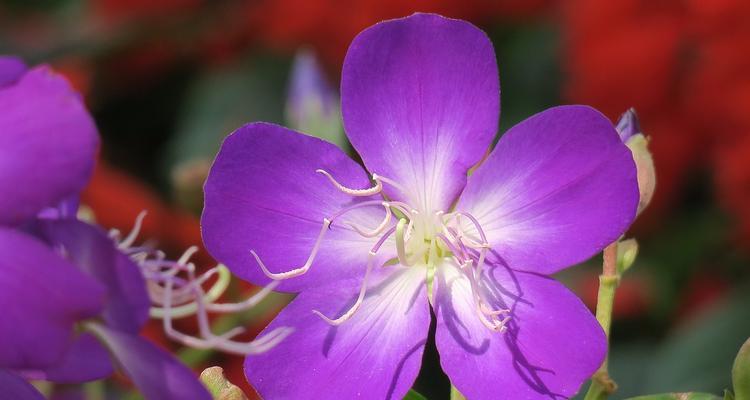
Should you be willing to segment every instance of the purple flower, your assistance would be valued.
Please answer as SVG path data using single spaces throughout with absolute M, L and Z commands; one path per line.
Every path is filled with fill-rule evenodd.
M 0 305 L 5 313 L 0 320 L 0 386 L 14 391 L 13 399 L 34 399 L 40 397 L 23 379 L 39 379 L 62 383 L 79 383 L 106 377 L 114 371 L 110 353 L 147 398 L 157 399 L 211 398 L 189 369 L 162 350 L 137 335 L 147 320 L 150 303 L 139 267 L 99 228 L 75 219 L 78 193 L 86 184 L 92 171 L 99 140 L 94 123 L 78 96 L 63 79 L 44 66 L 28 70 L 18 69 L 18 60 L 0 56 L 0 76 L 6 84 L 0 87 L 0 182 L 0 235 Z
M 263 397 L 275 399 L 320 398 L 403 398 L 418 374 L 433 309 L 437 322 L 436 340 L 442 367 L 455 387 L 470 399 L 569 397 L 599 367 L 605 355 L 606 337 L 596 320 L 578 298 L 548 275 L 591 257 L 622 234 L 634 218 L 639 196 L 633 159 L 611 123 L 596 110 L 583 106 L 561 106 L 536 114 L 507 131 L 489 155 L 488 149 L 497 131 L 499 111 L 498 72 L 492 45 L 484 33 L 468 23 L 427 14 L 416 14 L 406 18 L 382 22 L 360 33 L 349 47 L 342 73 L 342 107 L 345 132 L 373 178 L 332 144 L 267 123 L 253 123 L 240 128 L 225 140 L 207 179 L 202 224 L 205 244 L 212 254 L 240 276 L 258 285 L 281 280 L 278 289 L 300 293 L 266 329 L 290 326 L 296 330 L 282 343 L 265 354 L 248 356 L 245 367 L 248 379 Z

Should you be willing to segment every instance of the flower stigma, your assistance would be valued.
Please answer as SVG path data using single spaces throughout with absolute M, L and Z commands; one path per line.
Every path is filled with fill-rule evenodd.
M 487 255 L 490 245 L 479 221 L 469 213 L 460 211 L 427 211 L 403 201 L 391 200 L 383 192 L 385 184 L 408 197 L 408 192 L 397 182 L 377 174 L 372 174 L 373 187 L 361 189 L 354 189 L 342 185 L 327 171 L 320 169 L 315 171 L 325 176 L 338 191 L 353 197 L 373 197 L 380 195 L 380 199 L 368 199 L 351 204 L 324 218 L 319 233 L 307 258 L 302 266 L 282 272 L 271 272 L 254 249 L 250 252 L 266 276 L 276 282 L 300 276 L 308 272 L 313 264 L 327 233 L 338 219 L 351 212 L 362 208 L 383 207 L 384 213 L 382 221 L 374 228 L 360 226 L 349 222 L 344 224 L 365 238 L 380 238 L 368 252 L 366 268 L 356 301 L 347 311 L 334 319 L 316 310 L 311 311 L 330 325 L 337 326 L 349 320 L 364 302 L 371 273 L 376 266 L 376 257 L 381 248 L 386 244 L 395 246 L 396 257 L 381 264 L 383 268 L 396 264 L 408 267 L 425 267 L 428 296 L 432 299 L 434 277 L 436 270 L 446 263 L 454 263 L 469 282 L 477 316 L 485 327 L 496 332 L 504 332 L 510 317 L 510 309 L 493 309 L 485 296 L 481 281 Z

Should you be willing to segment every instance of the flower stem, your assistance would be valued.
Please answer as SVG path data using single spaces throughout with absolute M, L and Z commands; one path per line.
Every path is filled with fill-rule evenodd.
M 616 241 L 605 248 L 603 254 L 603 272 L 599 278 L 600 282 L 598 294 L 596 313 L 596 317 L 603 329 L 609 342 L 609 337 L 615 293 L 617 287 L 619 283 L 620 277 L 617 270 L 617 253 L 618 242 Z M 605 356 L 604 362 L 592 377 L 592 381 L 584 400 L 601 400 L 605 399 L 617 389 L 617 385 L 610 377 L 608 373 L 608 360 Z

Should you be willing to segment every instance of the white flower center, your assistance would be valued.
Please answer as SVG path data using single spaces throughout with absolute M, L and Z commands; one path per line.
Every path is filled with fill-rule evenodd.
M 493 310 L 484 296 L 481 284 L 484 264 L 490 247 L 485 234 L 478 220 L 468 213 L 459 211 L 425 211 L 401 201 L 388 200 L 384 195 L 382 199 L 361 201 L 344 208 L 324 219 L 320 231 L 306 262 L 301 267 L 280 273 L 271 273 L 254 250 L 250 251 L 265 274 L 273 280 L 289 279 L 306 273 L 312 265 L 326 234 L 333 223 L 343 215 L 360 208 L 381 206 L 385 211 L 383 219 L 374 229 L 353 224 L 347 224 L 362 237 L 379 239 L 369 251 L 367 265 L 357 301 L 350 309 L 334 320 L 316 310 L 312 310 L 330 325 L 340 325 L 354 315 L 363 302 L 367 288 L 369 275 L 374 267 L 375 256 L 390 238 L 396 249 L 397 263 L 409 267 L 413 266 L 426 268 L 428 292 L 431 299 L 433 278 L 437 268 L 454 261 L 470 283 L 477 315 L 488 329 L 503 332 L 510 317 L 507 309 Z M 364 189 L 351 189 L 340 184 L 326 170 L 318 169 L 318 173 L 325 175 L 338 190 L 354 197 L 368 197 L 382 194 L 384 183 L 403 193 L 407 193 L 401 185 L 387 178 L 373 174 L 374 187 Z

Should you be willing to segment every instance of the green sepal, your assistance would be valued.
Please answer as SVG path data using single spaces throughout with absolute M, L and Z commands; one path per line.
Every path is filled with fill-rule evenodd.
M 427 398 L 414 390 L 415 389 L 410 389 L 403 399 L 404 400 L 427 400 Z

